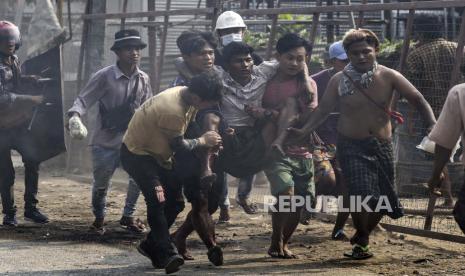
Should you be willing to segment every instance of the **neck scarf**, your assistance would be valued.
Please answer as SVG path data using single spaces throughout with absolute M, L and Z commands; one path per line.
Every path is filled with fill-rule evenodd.
M 364 73 L 361 73 L 355 70 L 354 66 L 350 63 L 343 69 L 355 82 L 359 82 L 363 88 L 368 88 L 373 82 L 373 77 L 378 67 L 378 63 L 375 61 L 372 68 L 368 71 Z M 355 88 L 347 76 L 343 75 L 340 81 L 338 91 L 339 89 L 339 95 L 342 96 L 351 95 L 355 93 Z

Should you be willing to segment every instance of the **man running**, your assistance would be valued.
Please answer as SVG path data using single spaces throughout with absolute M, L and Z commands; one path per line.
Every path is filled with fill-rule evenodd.
M 323 122 L 339 102 L 340 112 L 340 118 L 338 124 L 338 133 L 337 155 L 341 166 L 343 176 L 348 187 L 349 196 L 355 196 L 362 200 L 368 200 L 369 208 L 364 208 L 359 212 L 351 209 L 351 213 L 356 231 L 351 240 L 353 251 L 344 255 L 356 259 L 365 259 L 373 256 L 368 247 L 369 241 L 369 235 L 385 214 L 395 219 L 403 216 L 403 209 L 394 190 L 395 183 L 390 118 L 398 115 L 390 110 L 394 90 L 409 101 L 423 116 L 428 128 L 432 128 L 436 121 L 432 109 L 418 90 L 404 77 L 396 71 L 376 63 L 376 55 L 379 49 L 379 41 L 377 37 L 372 31 L 364 29 L 348 31 L 344 37 L 343 44 L 349 58 L 350 62 L 343 71 L 338 73 L 331 79 L 326 92 L 319 106 L 302 129 L 290 128 L 290 131 L 301 135 L 305 135 L 316 129 Z M 378 204 L 384 202 L 387 207 L 376 211 Z

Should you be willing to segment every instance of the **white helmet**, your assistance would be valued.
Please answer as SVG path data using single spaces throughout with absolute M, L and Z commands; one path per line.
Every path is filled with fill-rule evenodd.
M 231 11 L 225 11 L 217 18 L 215 30 L 225 29 L 232 28 L 239 28 L 237 27 L 243 28 L 247 28 L 242 18 L 238 13 Z

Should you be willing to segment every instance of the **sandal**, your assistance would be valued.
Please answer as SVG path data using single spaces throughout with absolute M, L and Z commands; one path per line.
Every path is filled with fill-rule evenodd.
M 373 255 L 370 251 L 369 253 L 369 249 L 368 245 L 364 247 L 360 246 L 362 245 L 355 244 L 351 252 L 348 252 L 344 253 L 344 256 L 351 258 L 355 260 L 360 260 L 367 259 L 373 257 Z
M 139 218 L 135 219 L 132 217 L 123 216 L 120 221 L 120 224 L 122 228 L 134 233 L 140 234 L 146 232 L 146 227 L 145 225 Z
M 90 226 L 89 231 L 92 233 L 97 234 L 101 236 L 103 236 L 105 234 L 106 230 L 102 222 L 102 224 L 95 222 Z
M 276 258 L 283 259 L 284 257 L 285 256 L 281 254 L 277 251 L 270 249 L 267 252 L 267 254 L 272 258 Z
M 298 255 L 294 254 L 289 250 L 284 250 L 284 254 L 283 259 L 299 259 Z
M 245 213 L 250 214 L 256 214 L 257 212 L 257 207 L 254 203 L 250 203 L 248 200 L 240 199 L 236 199 L 236 203 L 242 207 L 245 212 Z

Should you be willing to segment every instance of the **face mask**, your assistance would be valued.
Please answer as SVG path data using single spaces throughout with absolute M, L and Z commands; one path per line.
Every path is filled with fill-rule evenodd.
M 228 34 L 221 37 L 222 45 L 225 46 L 231 43 L 232 42 L 242 42 L 242 34 L 238 33 L 230 33 L 232 34 Z

